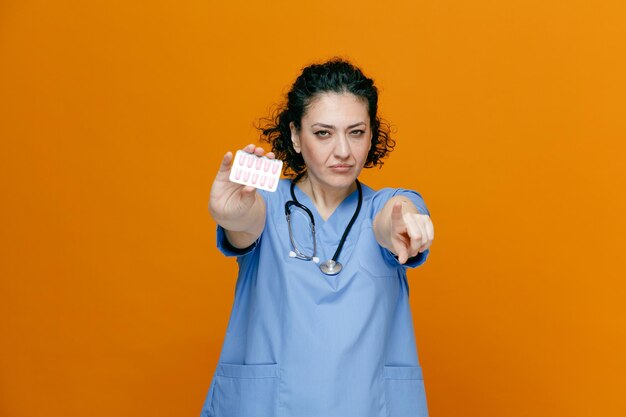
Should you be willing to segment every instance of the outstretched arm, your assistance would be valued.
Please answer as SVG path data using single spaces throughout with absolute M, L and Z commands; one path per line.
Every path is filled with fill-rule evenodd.
M 252 186 L 247 186 L 231 182 L 229 178 L 233 156 L 232 152 L 227 152 L 224 156 L 211 188 L 209 204 L 209 211 L 214 220 L 224 229 L 229 243 L 234 247 L 242 249 L 250 246 L 260 237 L 265 225 L 266 207 L 263 199 Z M 242 149 L 246 152 L 261 156 L 265 153 L 264 149 L 251 144 Z M 274 159 L 274 154 L 270 152 L 266 155 L 269 159 Z
M 386 202 L 383 208 L 375 217 L 373 223 L 373 228 L 377 242 L 383 247 L 389 250 L 398 257 L 400 264 L 406 263 L 409 258 L 416 256 L 430 247 L 434 238 L 434 230 L 432 222 L 429 216 L 425 214 L 421 214 L 409 198 L 402 196 L 394 196 Z

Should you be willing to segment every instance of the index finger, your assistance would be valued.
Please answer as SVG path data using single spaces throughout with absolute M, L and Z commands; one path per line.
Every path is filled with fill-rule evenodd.
M 254 153 L 255 149 L 256 148 L 254 144 L 247 144 L 242 150 L 245 152 L 250 153 Z
M 393 204 L 391 215 L 391 222 L 392 228 L 400 222 L 400 223 L 404 222 L 403 216 L 402 213 L 402 203 L 397 201 Z

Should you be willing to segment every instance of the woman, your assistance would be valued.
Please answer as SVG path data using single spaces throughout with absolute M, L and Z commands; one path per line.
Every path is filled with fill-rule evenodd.
M 226 152 L 211 189 L 209 211 L 217 223 L 217 245 L 226 256 L 237 256 L 239 271 L 234 302 L 223 347 L 201 416 L 283 417 L 402 417 L 427 415 L 424 387 L 416 349 L 408 297 L 406 268 L 420 266 L 426 259 L 435 233 L 422 197 L 414 191 L 387 188 L 376 191 L 357 181 L 362 168 L 379 165 L 394 144 L 377 115 L 377 90 L 372 80 L 346 61 L 337 59 L 305 68 L 288 93 L 286 105 L 274 122 L 263 128 L 263 138 L 273 146 L 267 157 L 283 159 L 286 178 L 281 180 L 274 194 L 228 181 L 233 155 Z M 262 157 L 264 149 L 249 144 L 242 150 Z

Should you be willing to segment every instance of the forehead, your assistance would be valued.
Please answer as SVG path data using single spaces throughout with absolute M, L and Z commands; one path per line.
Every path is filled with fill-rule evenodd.
M 363 121 L 369 122 L 368 104 L 366 100 L 351 93 L 345 93 L 325 92 L 314 97 L 307 107 L 302 119 L 313 123 L 317 122 L 334 125 L 350 124 Z

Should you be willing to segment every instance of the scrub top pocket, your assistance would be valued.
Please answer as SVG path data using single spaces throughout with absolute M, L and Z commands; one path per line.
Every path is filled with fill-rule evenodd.
M 384 380 L 386 401 L 389 417 L 427 417 L 428 415 L 422 371 L 420 366 L 384 366 L 383 376 Z
M 275 417 L 277 413 L 279 370 L 278 364 L 256 365 L 218 364 L 216 372 L 216 378 L 211 408 L 211 417 Z

